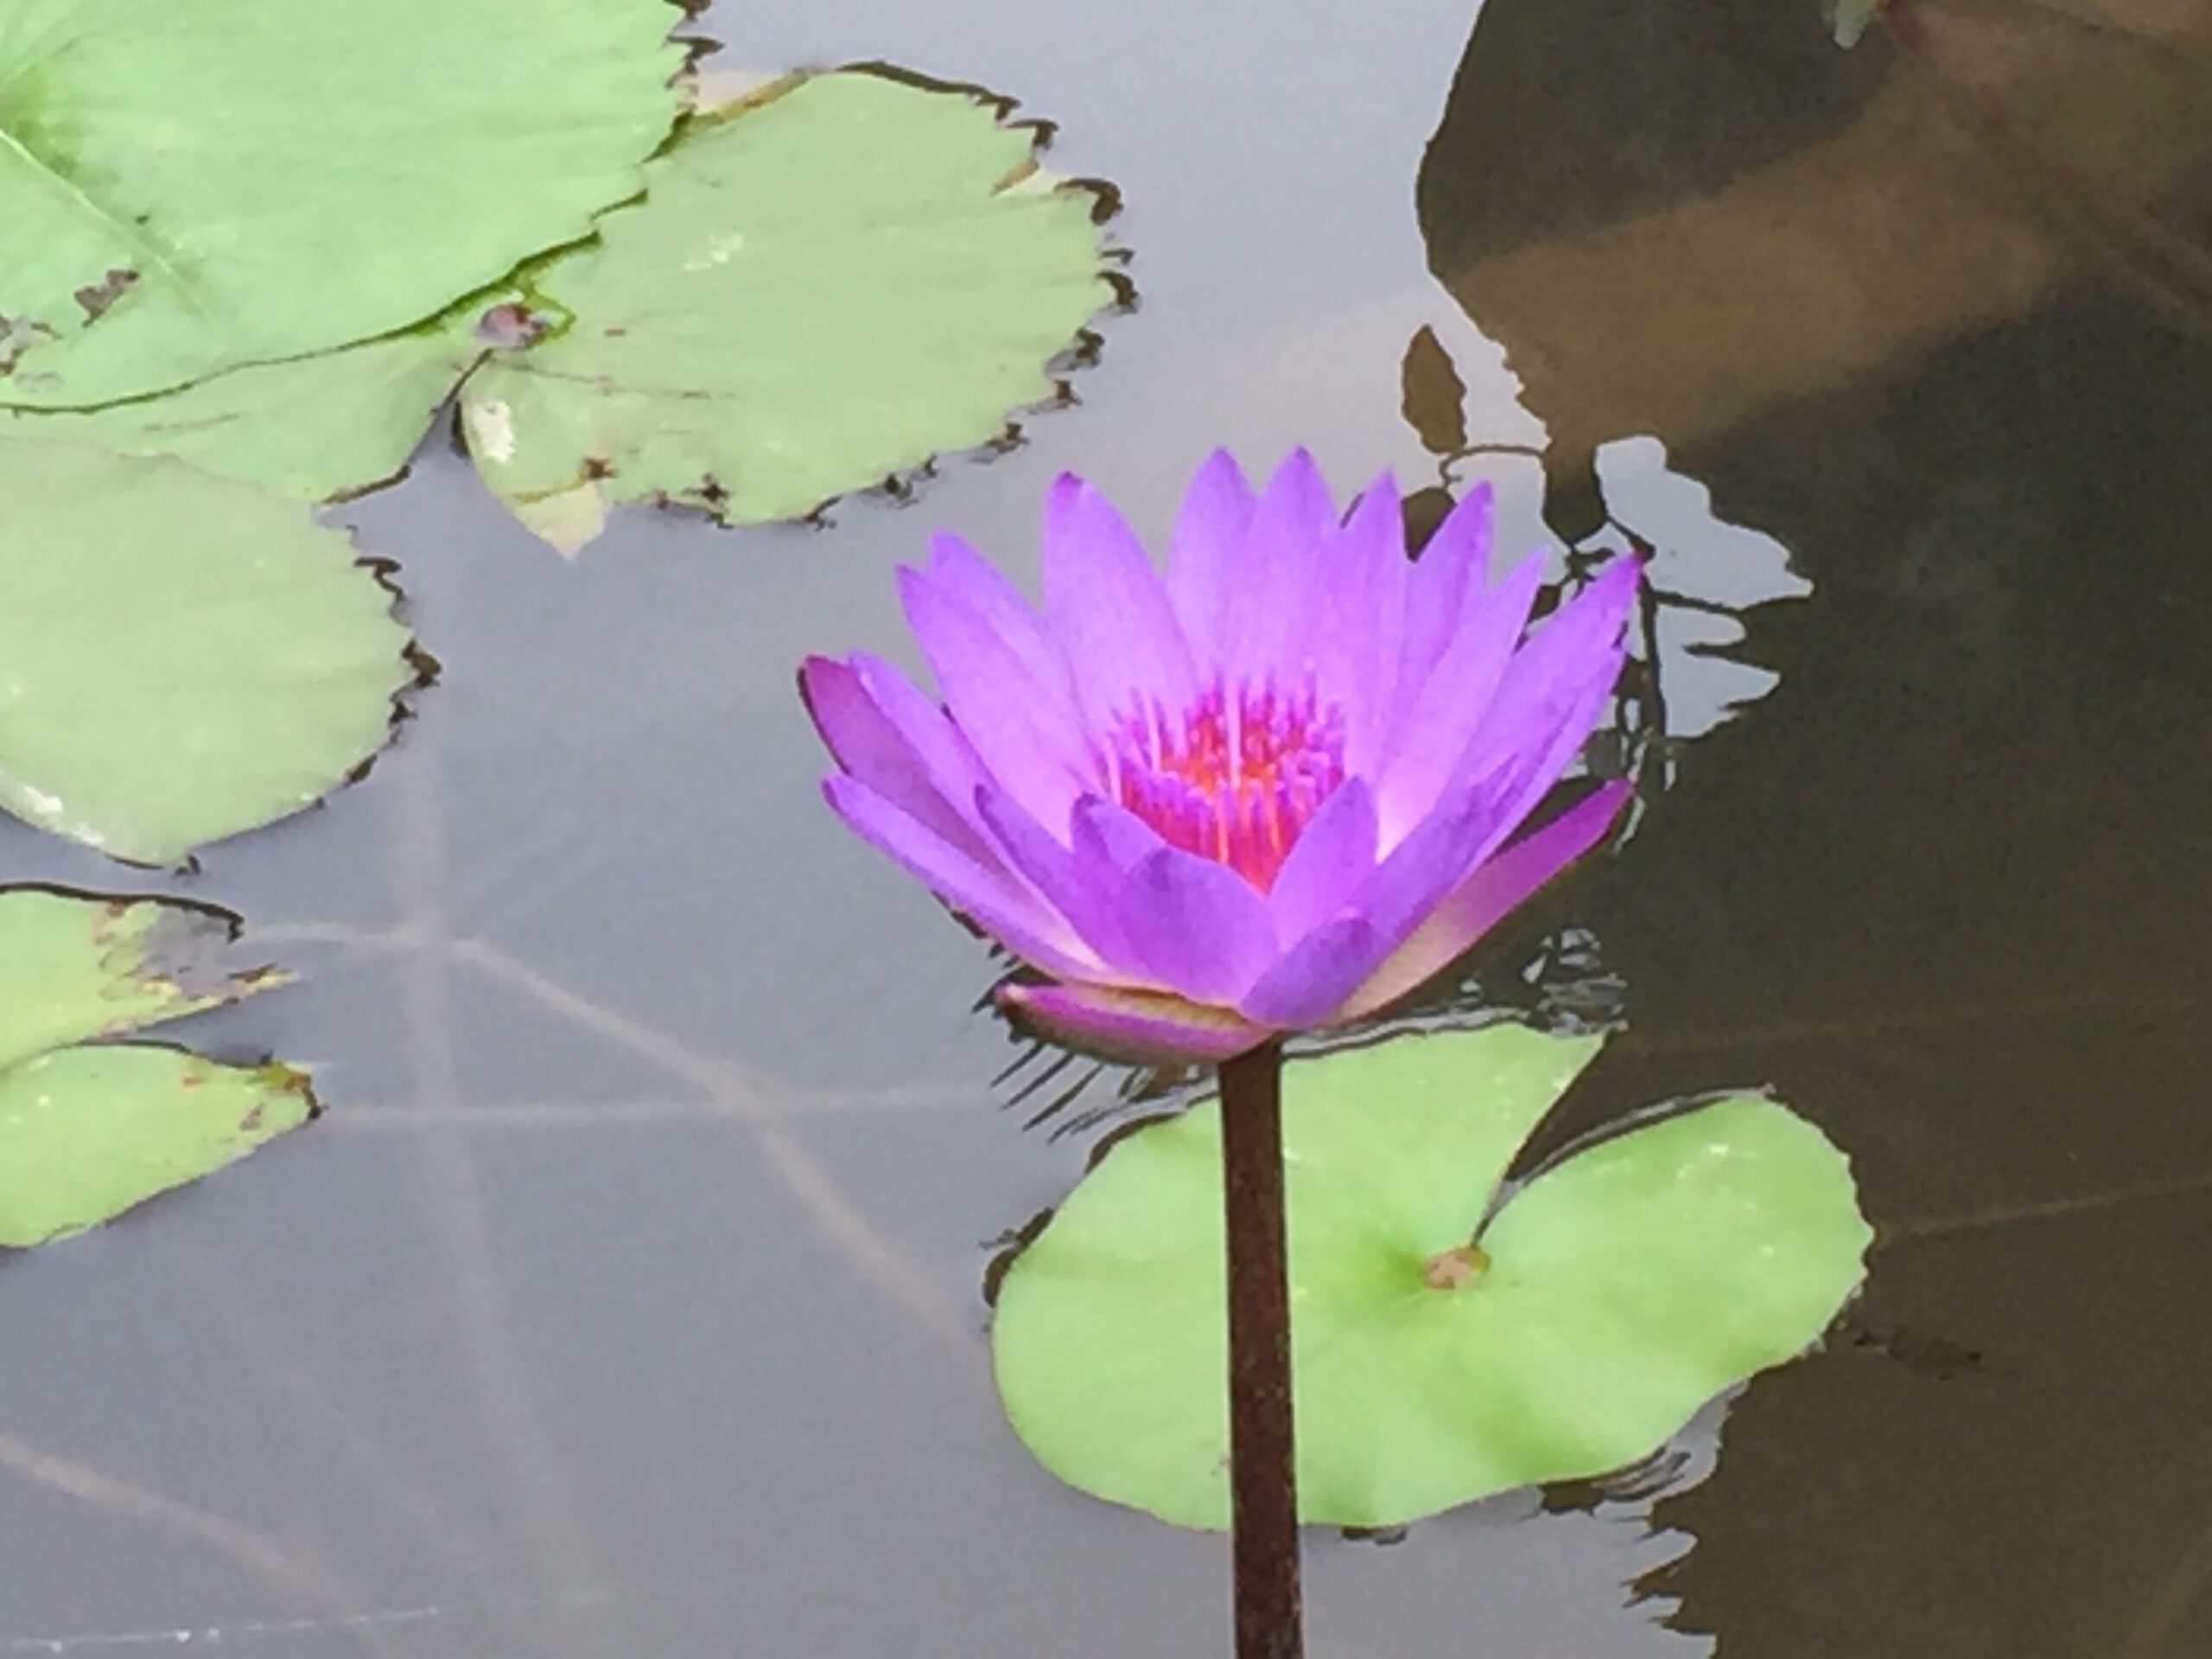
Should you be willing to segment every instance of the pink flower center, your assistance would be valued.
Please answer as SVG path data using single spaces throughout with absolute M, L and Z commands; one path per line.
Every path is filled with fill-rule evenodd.
M 1108 767 L 1113 797 L 1173 846 L 1225 864 L 1262 892 L 1268 890 L 1294 845 L 1324 800 L 1344 781 L 1344 719 L 1339 708 L 1322 705 L 1311 682 L 1298 692 L 1279 692 L 1271 676 L 1261 684 L 1227 686 L 1217 677 L 1176 719 L 1154 702 L 1147 710 L 1123 715 L 1112 737 Z

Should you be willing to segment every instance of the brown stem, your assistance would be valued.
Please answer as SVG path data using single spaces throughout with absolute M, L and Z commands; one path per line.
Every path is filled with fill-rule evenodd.
M 1281 1109 L 1281 1050 L 1270 1043 L 1223 1064 L 1219 1069 L 1225 1202 L 1232 1535 L 1236 1659 L 1300 1659 L 1302 1643 Z

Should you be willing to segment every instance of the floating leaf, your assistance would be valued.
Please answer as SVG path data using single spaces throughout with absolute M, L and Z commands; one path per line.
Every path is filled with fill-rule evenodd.
M 237 933 L 237 921 L 226 912 L 178 901 L 97 897 L 35 887 L 0 887 L 0 1070 L 48 1049 L 92 1038 L 118 1036 L 141 1027 L 231 1002 L 277 981 L 267 968 L 233 972 L 220 967 L 218 953 Z
M 238 931 L 235 918 L 207 907 L 170 901 L 69 893 L 40 887 L 0 887 L 0 1246 L 25 1247 L 93 1226 L 143 1199 L 207 1173 L 306 1120 L 315 1109 L 304 1075 L 282 1065 L 236 1068 L 167 1047 L 149 1046 L 63 1046 L 87 1038 L 111 1036 L 238 999 L 282 981 L 270 969 L 227 969 L 219 955 Z
M 178 386 L 229 367 L 320 352 L 410 326 L 500 277 L 524 258 L 588 234 L 596 213 L 638 191 L 641 162 L 664 139 L 677 107 L 671 83 L 683 54 L 666 36 L 677 12 L 657 0 L 405 0 L 285 5 L 258 0 L 0 0 L 0 403 L 82 408 Z
M 88 410 L 35 411 L 0 408 L 0 437 L 91 443 L 130 456 L 175 455 L 213 474 L 314 503 L 358 493 L 399 474 L 461 375 L 485 349 L 461 320 L 442 320 L 401 333 L 293 360 L 237 368 L 167 394 Z
M 315 524 L 305 509 L 168 460 L 130 460 L 84 446 L 0 442 L 0 807 L 131 861 L 175 863 L 197 844 L 268 823 L 313 803 L 383 745 L 397 693 L 415 678 L 406 631 L 391 616 L 391 595 L 341 532 Z
M 1008 412 L 1054 392 L 1047 365 L 1109 297 L 1089 192 L 1052 185 L 1034 169 L 1032 132 L 1003 124 L 992 105 L 868 73 L 822 74 L 768 99 L 700 117 L 649 170 L 647 199 L 606 216 L 597 240 L 537 271 L 535 284 L 575 320 L 565 331 L 524 350 L 494 354 L 463 387 L 463 426 L 480 471 L 524 521 L 568 551 L 596 531 L 607 502 L 661 499 L 702 507 L 728 524 L 804 515 L 834 496 L 1001 434 Z
M 1601 1474 L 1646 1456 L 1722 1389 L 1805 1350 L 1860 1280 L 1868 1239 L 1845 1160 L 1815 1128 L 1771 1100 L 1733 1096 L 1616 1135 L 1547 1168 L 1485 1219 L 1514 1152 L 1599 1046 L 1506 1026 L 1399 1039 L 1288 1066 L 1284 1105 L 1300 1508 L 1306 1521 L 1368 1527 L 1395 1525 L 1514 1485 Z M 1217 1103 L 1211 1101 L 1117 1144 L 1005 1274 L 993 1332 L 997 1381 L 1010 1422 L 1041 1462 L 1071 1484 L 1185 1526 L 1227 1524 L 1224 1283 Z
M 249 1068 L 225 1065 L 182 1051 L 156 1046 L 122 1045 L 61 1050 L 0 1071 L 0 1245 L 23 1249 L 96 1226 L 147 1198 L 205 1176 L 306 1122 L 316 1109 L 304 1073 L 277 1063 Z

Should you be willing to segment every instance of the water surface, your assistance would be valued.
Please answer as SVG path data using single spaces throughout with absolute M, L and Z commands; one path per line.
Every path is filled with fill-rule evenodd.
M 1627 1021 L 1558 1134 L 1671 1092 L 1770 1081 L 1853 1154 L 1881 1232 L 1870 1290 L 1827 1351 L 1700 1420 L 1640 1485 L 1497 1499 L 1381 1545 L 1315 1536 L 1308 1570 L 1315 1655 L 2183 1656 L 2212 1639 L 2212 1120 L 2207 1036 L 2208 560 L 2212 292 L 2174 247 L 2202 249 L 2209 76 L 2183 9 L 2110 0 L 2125 39 L 2000 0 L 1923 10 L 1938 59 L 1830 46 L 1812 6 L 1496 0 L 1478 34 L 1465 2 L 995 6 L 822 1 L 711 13 L 731 61 L 770 66 L 877 58 L 1014 92 L 1063 126 L 1056 164 L 1119 184 L 1141 311 L 1103 323 L 1103 362 L 1007 457 L 946 463 L 909 504 L 863 499 L 812 527 L 737 532 L 631 512 L 572 567 L 531 540 L 434 443 L 406 486 L 346 510 L 370 547 L 401 559 L 416 626 L 447 668 L 394 753 L 324 810 L 213 850 L 176 889 L 240 907 L 304 983 L 198 1026 L 207 1046 L 313 1063 L 330 1117 L 232 1173 L 0 1275 L 0 1655 L 209 1643 L 255 1656 L 1213 1655 L 1224 1651 L 1225 1550 L 1058 1488 L 1011 1440 L 990 1394 L 979 1281 L 997 1238 L 1063 1192 L 1087 1140 L 1022 1130 L 1036 1066 L 976 1004 L 991 967 L 924 893 L 829 822 L 790 671 L 804 650 L 871 648 L 911 665 L 890 575 L 937 525 L 960 530 L 1033 580 L 1035 503 L 1058 468 L 1080 467 L 1156 533 L 1198 455 L 1226 442 L 1257 465 L 1304 441 L 1343 490 L 1389 465 L 1412 488 L 1499 483 L 1510 542 L 1642 540 L 1654 550 L 1660 696 L 1630 711 L 1646 798 L 1626 851 L 1562 887 L 1478 967 L 1488 999 Z M 131 887 L 102 861 L 0 823 L 10 877 Z

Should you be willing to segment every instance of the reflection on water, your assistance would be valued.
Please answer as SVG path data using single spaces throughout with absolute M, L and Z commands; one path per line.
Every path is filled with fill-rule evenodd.
M 1713 515 L 1709 490 L 1668 467 L 1665 448 L 1654 438 L 1619 440 L 1598 450 L 1594 467 L 1611 523 L 1644 552 L 1650 612 L 1645 644 L 1656 686 L 1650 715 L 1670 750 L 1710 732 L 1775 689 L 1780 675 L 1747 654 L 1754 609 L 1783 601 L 1805 599 L 1813 590 L 1780 542 L 1761 531 L 1720 522 Z
M 1632 1013 L 1582 1109 L 1599 1116 L 1662 1080 L 1771 1079 L 1853 1150 L 1884 1235 L 1866 1303 L 1834 1352 L 1755 1386 L 1732 1422 L 1721 1478 L 1662 1510 L 1701 1539 L 1671 1578 L 1694 1621 L 1749 1655 L 2196 1653 L 2212 1637 L 2211 1427 L 2201 1403 L 2212 1322 L 2152 1288 L 2212 1243 L 2212 1118 L 2203 1109 L 2206 897 L 2201 880 L 2212 590 L 2202 556 L 2212 385 L 2212 14 L 2196 5 L 1900 0 L 1855 54 L 1756 26 L 1771 7 L 1496 3 L 1480 22 L 1422 177 L 1435 268 L 1508 356 L 1551 434 L 1552 518 L 1575 534 L 1630 516 L 1607 441 L 1651 431 L 1726 515 L 1777 536 L 1819 593 L 1763 613 L 1752 644 L 1783 680 L 1754 717 L 1713 734 L 1595 900 Z M 1795 111 L 1736 119 L 1783 87 Z
M 881 56 L 1010 88 L 1063 124 L 1061 162 L 1122 185 L 1144 312 L 1114 327 L 1084 401 L 987 467 L 949 462 L 909 505 L 854 504 L 833 530 L 728 535 L 640 515 L 560 569 L 435 453 L 405 488 L 348 511 L 372 548 L 402 556 L 417 623 L 448 672 L 388 762 L 323 812 L 216 850 L 183 890 L 240 907 L 305 982 L 205 1025 L 204 1046 L 313 1058 L 331 1116 L 247 1171 L 0 1274 L 0 1654 L 127 1652 L 215 1629 L 238 1652 L 467 1659 L 668 1653 L 1216 1655 L 1224 1623 L 1219 1548 L 1071 1496 L 1028 1464 L 990 1399 L 977 1284 L 995 1237 L 1064 1192 L 1096 1136 L 1021 1133 L 1005 1101 L 1033 1076 L 987 1013 L 982 949 L 823 818 L 790 665 L 826 642 L 906 652 L 888 572 L 944 524 L 1025 569 L 1044 481 L 1078 466 L 1158 535 L 1196 455 L 1313 442 L 1340 492 L 1390 464 L 1431 512 L 1481 476 L 1500 488 L 1502 544 L 1580 550 L 1631 536 L 1651 550 L 1655 696 L 1629 702 L 1608 766 L 1644 766 L 1648 806 L 1618 857 L 1561 883 L 1407 1020 L 1493 1008 L 1621 1030 L 1548 1142 L 1669 1094 L 1770 1080 L 1853 1152 L 1883 1234 L 1868 1298 L 1829 1349 L 1692 1426 L 1643 1485 L 1478 1505 L 1384 1547 L 1315 1538 L 1310 1586 L 1317 1653 L 1588 1656 L 1759 1655 L 2178 1659 L 2208 1645 L 2212 1329 L 2195 1291 L 2212 1236 L 2205 887 L 2212 356 L 2192 326 L 2204 8 L 2185 1 L 1905 0 L 1850 54 L 1782 0 L 1497 0 L 1470 40 L 1466 2 L 1069 5 L 1007 28 L 1001 6 L 823 0 L 718 25 L 760 63 Z M 10 877 L 111 883 L 97 861 L 0 825 Z M 1119 1103 L 1109 1072 L 1061 1109 Z
M 1763 0 L 1572 0 L 1557 7 L 1503 0 L 1484 13 L 1421 177 L 1433 268 L 1486 329 L 1499 337 L 1551 432 L 1562 492 L 1554 517 L 1570 534 L 1586 529 L 1588 458 L 1607 437 L 1656 432 L 1680 450 L 1802 400 L 1909 374 L 1948 344 L 2032 313 L 2061 289 L 2087 279 L 2108 283 L 2185 335 L 2212 330 L 2212 258 L 2199 238 L 2212 198 L 2212 13 L 2175 0 L 2083 0 L 2078 10 L 2020 0 L 1897 0 L 1856 52 L 1837 51 L 1809 3 L 1791 14 Z

